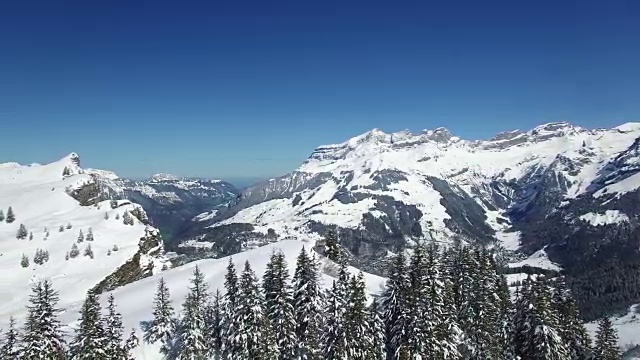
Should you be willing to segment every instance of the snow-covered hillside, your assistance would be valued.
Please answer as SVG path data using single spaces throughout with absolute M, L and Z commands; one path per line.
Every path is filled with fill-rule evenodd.
M 83 206 L 72 195 L 79 195 L 87 199 L 98 174 L 80 168 L 78 155 L 72 154 L 52 164 L 23 166 L 14 163 L 0 164 L 0 208 L 5 216 L 5 221 L 0 222 L 0 328 L 5 326 L 10 316 L 18 316 L 25 311 L 31 284 L 43 278 L 50 278 L 60 292 L 61 304 L 63 308 L 84 298 L 87 291 L 118 270 L 122 265 L 135 259 L 141 271 L 159 272 L 165 263 L 161 243 L 145 244 L 153 247 L 142 250 L 143 239 L 154 238 L 156 230 L 147 226 L 131 215 L 131 225 L 122 223 L 126 213 L 133 212 L 145 213 L 140 206 L 126 201 L 120 201 L 117 208 L 111 208 L 110 201 L 91 198 L 95 205 Z M 48 255 L 48 260 L 39 266 L 33 261 L 37 250 Z M 18 239 L 17 234 L 22 224 L 29 234 L 23 239 Z M 6 217 L 9 206 L 15 216 L 15 221 L 7 224 Z M 21 264 L 24 255 L 29 258 L 29 264 L 25 268 Z M 93 258 L 84 255 L 88 246 L 92 248 Z M 74 243 L 80 253 L 74 258 L 72 250 Z M 78 244 L 80 230 L 85 240 Z M 87 235 L 92 232 L 93 242 Z

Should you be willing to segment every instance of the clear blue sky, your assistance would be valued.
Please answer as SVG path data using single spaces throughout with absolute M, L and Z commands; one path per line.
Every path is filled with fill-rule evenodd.
M 286 173 L 298 166 L 317 145 L 339 142 L 375 127 L 388 131 L 445 126 L 460 137 L 482 139 L 502 130 L 531 127 L 544 122 L 564 120 L 591 127 L 609 126 L 640 119 L 640 1 L 633 1 L 385 1 L 133 1 L 46 1 L 7 1 L 0 6 L 0 161 L 48 162 L 76 150 L 86 166 L 113 170 L 124 176 L 138 177 L 161 171 L 183 175 L 227 178 L 272 176 Z

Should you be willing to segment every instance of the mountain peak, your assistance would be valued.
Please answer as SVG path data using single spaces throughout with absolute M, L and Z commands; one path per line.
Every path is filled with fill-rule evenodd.
M 180 177 L 171 174 L 163 173 L 155 173 L 157 174 L 153 174 L 150 178 L 150 180 L 156 182 L 167 181 L 171 181 L 180 180 Z
M 437 142 L 447 142 L 451 140 L 454 136 L 452 134 L 447 128 L 443 127 L 438 127 L 432 130 L 428 129 L 423 130 L 422 132 L 426 135 L 427 139 Z

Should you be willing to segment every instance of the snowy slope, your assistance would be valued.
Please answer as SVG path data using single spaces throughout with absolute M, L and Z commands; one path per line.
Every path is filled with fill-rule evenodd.
M 0 222 L 0 327 L 4 327 L 10 316 L 22 314 L 30 293 L 30 285 L 42 278 L 51 278 L 60 292 L 62 308 L 83 299 L 88 289 L 92 288 L 139 252 L 139 241 L 154 230 L 134 219 L 134 225 L 125 225 L 122 219 L 123 213 L 140 207 L 128 202 L 121 202 L 122 206 L 112 209 L 108 201 L 99 202 L 94 206 L 82 206 L 69 193 L 94 183 L 96 174 L 89 174 L 79 167 L 79 158 L 75 153 L 56 162 L 45 165 L 22 166 L 14 163 L 0 165 L 0 207 L 6 215 L 8 207 L 12 206 L 16 219 L 13 223 Z M 65 256 L 77 240 L 80 229 L 86 235 L 90 227 L 94 233 L 94 241 L 77 244 L 81 254 L 77 257 L 65 261 Z M 141 253 L 140 265 L 146 265 L 150 262 L 154 262 L 154 271 L 159 271 L 165 261 L 161 255 L 151 256 Z M 37 249 L 49 251 L 49 261 L 39 266 L 32 261 Z M 24 224 L 27 230 L 33 234 L 33 240 L 15 238 L 20 224 Z M 83 256 L 84 249 L 90 243 L 95 259 Z M 23 253 L 30 258 L 30 266 L 24 269 L 20 263 Z M 62 177 L 65 166 L 71 175 Z M 50 235 L 46 238 L 45 227 Z M 60 226 L 64 226 L 64 231 L 59 231 Z M 71 223 L 72 229 L 65 228 Z M 106 255 L 111 249 L 111 256 Z M 115 245 L 119 250 L 113 251 Z

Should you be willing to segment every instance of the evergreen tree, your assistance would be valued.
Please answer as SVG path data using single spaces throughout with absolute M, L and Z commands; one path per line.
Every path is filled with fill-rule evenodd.
M 385 327 L 380 312 L 380 305 L 375 298 L 369 307 L 368 322 L 369 333 L 367 337 L 368 341 L 367 346 L 366 359 L 378 360 L 382 360 L 386 359 Z
M 25 268 L 29 267 L 29 257 L 27 255 L 23 254 L 22 253 L 21 263 L 20 263 L 23 268 Z
M 84 240 L 85 239 L 82 229 L 80 229 L 79 232 L 77 240 L 77 243 L 82 243 Z
M 180 338 L 178 360 L 204 360 L 208 351 L 205 339 L 204 309 L 207 302 L 207 287 L 204 280 L 204 276 L 197 265 L 194 270 L 189 293 L 186 298 L 183 308 L 183 315 Z
M 222 344 L 223 298 L 219 290 L 217 288 L 212 299 L 208 305 L 205 314 L 205 329 L 207 345 L 209 349 L 209 357 L 215 359 L 220 359 L 222 355 Z
M 18 330 L 16 328 L 16 321 L 14 317 L 10 317 L 9 327 L 4 336 L 0 350 L 0 358 L 4 360 L 18 360 L 19 358 L 18 344 L 19 338 Z
M 133 225 L 133 219 L 129 212 L 130 211 L 125 211 L 122 218 L 123 218 L 123 224 L 128 225 Z
M 20 224 L 19 228 L 17 232 L 16 237 L 18 239 L 23 239 L 27 238 L 28 234 L 27 230 L 24 224 Z
M 108 220 L 109 218 L 109 213 L 107 212 L 105 212 L 104 217 L 105 220 Z
M 66 229 L 71 229 L 72 227 L 71 223 L 69 222 L 66 227 Z
M 111 199 L 110 201 L 110 205 L 112 209 L 114 209 L 118 207 L 118 203 L 116 199 Z
M 89 360 L 105 360 L 109 359 L 109 355 L 107 351 L 107 338 L 101 317 L 101 309 L 97 295 L 93 291 L 89 291 L 81 310 L 80 324 L 75 332 L 75 336 L 70 346 L 70 360 L 77 360 L 84 359 Z
M 77 257 L 79 254 L 79 250 L 76 244 L 77 243 L 73 243 L 70 251 L 69 254 L 70 257 L 73 258 Z
M 277 346 L 280 351 L 279 358 L 283 360 L 290 359 L 294 359 L 296 355 L 297 340 L 295 331 L 296 327 L 294 315 L 292 286 L 289 281 L 289 275 L 288 266 L 284 255 L 281 252 L 272 254 L 263 278 L 263 289 L 265 298 L 266 314 L 273 327 Z
M 68 261 L 70 257 L 69 252 L 66 252 L 65 256 L 65 260 L 67 260 Z
M 595 358 L 598 360 L 620 360 L 621 358 L 620 351 L 617 344 L 618 342 L 618 336 L 609 318 L 603 316 L 598 322 L 598 329 L 596 334 L 596 338 L 594 352 Z
M 15 215 L 11 206 L 7 209 L 6 219 L 5 217 L 6 224 L 7 223 L 13 223 L 15 220 Z
M 89 228 L 86 235 L 85 240 L 89 242 L 90 242 L 94 241 L 94 237 L 93 232 L 91 227 L 89 227 Z
M 5 216 L 3 210 L 0 209 L 0 222 L 4 221 L 5 220 Z
M 135 360 L 131 353 L 133 350 L 139 346 L 139 339 L 136 333 L 135 327 L 134 329 L 133 327 L 125 343 L 124 348 L 125 352 L 126 360 Z
M 327 300 L 325 310 L 326 318 L 323 327 L 322 340 L 323 352 L 323 358 L 329 360 L 347 360 L 349 355 L 346 332 L 344 325 L 345 311 L 345 307 L 344 291 L 339 283 L 334 280 L 332 286 L 327 295 Z
M 32 232 L 29 232 L 29 240 L 32 241 L 34 237 Z
M 108 360 L 119 360 L 126 357 L 126 353 L 123 341 L 123 335 L 124 329 L 121 314 L 116 311 L 115 300 L 113 294 L 109 294 L 107 312 L 103 320 L 106 340 L 106 352 Z
M 174 309 L 171 303 L 170 295 L 168 287 L 166 285 L 164 278 L 160 278 L 158 283 L 154 301 L 153 319 L 150 324 L 147 332 L 145 335 L 144 340 L 149 343 L 155 343 L 160 341 L 161 345 L 161 352 L 167 356 L 172 348 L 172 340 L 176 332 L 176 325 L 174 319 Z
M 66 165 L 63 170 L 63 174 L 62 172 L 63 177 L 65 176 L 69 176 L 71 174 L 70 170 Z
M 564 342 L 567 346 L 572 360 L 578 360 L 589 359 L 591 352 L 591 340 L 578 311 L 575 301 L 569 293 L 565 284 L 564 279 L 558 278 L 554 285 L 554 294 L 553 303 L 556 313 L 561 315 L 559 318 L 558 332 Z
M 223 358 L 228 359 L 234 359 L 234 356 L 240 352 L 239 332 L 240 326 L 238 322 L 239 317 L 236 313 L 237 307 L 237 302 L 239 294 L 239 287 L 237 273 L 231 257 L 228 262 L 227 271 L 225 277 L 225 288 L 226 292 L 224 296 L 224 305 L 222 327 L 222 350 Z
M 294 286 L 294 312 L 296 324 L 296 337 L 298 340 L 298 347 L 297 352 L 299 360 L 310 360 L 323 359 L 320 341 L 322 321 L 322 291 L 319 283 L 318 266 L 315 260 L 309 256 L 303 247 L 297 259 L 296 268 L 293 280 Z
M 91 244 L 87 244 L 87 245 L 84 251 L 84 256 L 87 256 L 91 258 L 92 259 L 94 258 L 94 254 L 92 249 Z
M 385 326 L 386 352 L 389 359 L 398 359 L 402 358 L 401 354 L 407 350 L 407 339 L 406 335 L 408 331 L 409 319 L 409 278 L 404 254 L 401 250 L 393 259 L 388 272 L 388 280 L 382 296 L 383 321 Z
M 65 350 L 65 342 L 58 316 L 61 310 L 56 307 L 58 302 L 58 294 L 52 287 L 50 280 L 46 280 L 36 284 L 32 289 L 32 293 L 30 297 L 30 303 L 28 306 L 27 319 L 24 327 L 23 336 L 20 343 L 20 354 L 19 358 L 22 360 L 43 359 L 50 359 L 61 360 L 66 359 Z
M 338 243 L 338 238 L 336 232 L 333 230 L 329 230 L 325 237 L 325 253 L 328 259 L 336 263 L 338 263 L 340 259 L 340 251 Z
M 64 232 L 64 226 L 62 225 L 60 225 L 59 230 L 59 232 Z
M 269 321 L 265 314 L 264 303 L 264 299 L 260 291 L 258 280 L 255 274 L 247 261 L 239 280 L 239 285 L 240 295 L 237 301 L 235 313 L 238 319 L 238 323 L 239 327 L 238 332 L 240 351 L 234 355 L 235 358 L 244 360 L 259 359 L 271 360 L 278 358 L 278 351 Z
M 367 302 L 364 276 L 361 271 L 357 277 L 352 277 L 349 283 L 349 288 L 347 293 L 348 299 L 346 304 L 345 321 L 344 327 L 346 331 L 346 342 L 348 358 L 356 360 L 367 360 L 373 341 L 372 335 L 369 326 L 369 310 L 366 305 Z

